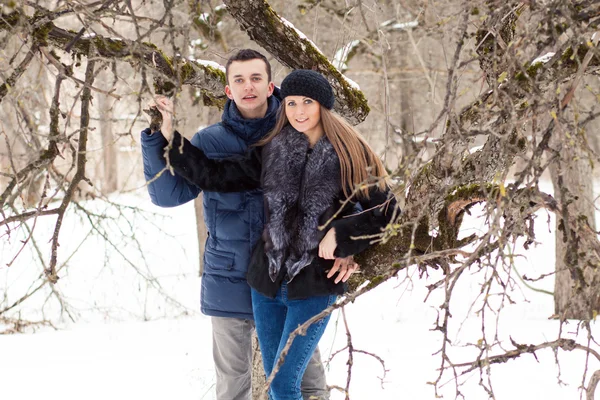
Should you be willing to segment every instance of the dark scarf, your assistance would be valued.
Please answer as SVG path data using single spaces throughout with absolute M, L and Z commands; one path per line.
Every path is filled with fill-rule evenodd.
M 271 279 L 275 281 L 282 267 L 286 268 L 288 281 L 292 280 L 300 270 L 311 263 L 315 256 L 315 251 L 327 230 L 319 231 L 319 218 L 332 206 L 341 189 L 341 174 L 338 156 L 328 139 L 324 135 L 309 153 L 309 142 L 307 136 L 288 125 L 263 149 L 263 188 L 267 205 L 268 219 L 265 228 L 267 234 L 266 251 L 269 262 L 269 274 Z
M 277 112 L 280 105 L 280 101 L 278 97 L 279 92 L 276 90 L 273 95 L 268 98 L 267 103 L 267 112 L 263 118 L 251 119 L 247 119 L 242 116 L 234 101 L 227 100 L 222 116 L 222 123 L 229 126 L 232 131 L 249 145 L 255 143 L 270 131 L 275 126 Z

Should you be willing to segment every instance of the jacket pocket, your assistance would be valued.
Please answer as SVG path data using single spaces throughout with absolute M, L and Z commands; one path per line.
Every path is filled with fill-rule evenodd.
M 218 251 L 220 252 L 216 252 L 215 250 L 207 248 L 204 255 L 204 261 L 206 266 L 212 269 L 225 270 L 233 270 L 234 260 L 235 257 L 233 253 Z

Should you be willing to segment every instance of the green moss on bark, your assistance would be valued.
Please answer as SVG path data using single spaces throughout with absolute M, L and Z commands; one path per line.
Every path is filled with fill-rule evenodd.
M 101 54 L 112 55 L 116 56 L 121 55 L 127 50 L 127 46 L 124 42 L 120 40 L 100 38 L 92 38 L 92 40 L 94 45 L 98 50 Z
M 36 44 L 40 46 L 48 46 L 48 35 L 54 27 L 54 25 L 51 21 L 40 26 L 33 31 L 32 35 Z
M 22 17 L 22 14 L 17 11 L 14 11 L 8 14 L 1 14 L 0 23 L 0 29 L 5 30 L 7 30 L 18 25 Z

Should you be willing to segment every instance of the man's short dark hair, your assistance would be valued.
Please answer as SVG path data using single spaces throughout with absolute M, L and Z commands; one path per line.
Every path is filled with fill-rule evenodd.
M 265 56 L 259 52 L 251 49 L 242 49 L 236 53 L 236 54 L 229 58 L 225 66 L 226 70 L 227 83 L 229 78 L 228 79 L 229 68 L 233 61 L 247 61 L 255 59 L 259 59 L 265 62 L 268 77 L 268 81 L 271 82 L 271 68 L 270 64 Z

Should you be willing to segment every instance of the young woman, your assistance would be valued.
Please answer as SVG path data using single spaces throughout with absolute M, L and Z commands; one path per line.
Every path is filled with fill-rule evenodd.
M 242 156 L 218 160 L 209 158 L 176 132 L 167 154 L 171 165 L 176 172 L 204 190 L 237 192 L 262 187 L 266 214 L 265 228 L 253 251 L 247 278 L 252 290 L 253 311 L 266 374 L 271 374 L 292 331 L 334 303 L 338 295 L 343 294 L 349 277 L 358 267 L 351 257 L 367 248 L 373 239 L 390 221 L 395 211 L 395 200 L 388 192 L 384 167 L 362 136 L 343 120 L 331 112 L 334 101 L 333 90 L 326 79 L 315 71 L 297 70 L 286 76 L 281 85 L 282 103 L 275 128 L 254 146 L 251 152 Z M 325 330 L 329 316 L 309 326 L 305 336 L 297 335 L 270 387 L 270 395 L 273 400 L 301 399 L 300 383 L 309 360 Z M 227 269 L 236 266 L 222 265 Z

